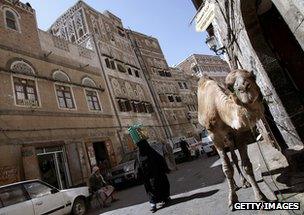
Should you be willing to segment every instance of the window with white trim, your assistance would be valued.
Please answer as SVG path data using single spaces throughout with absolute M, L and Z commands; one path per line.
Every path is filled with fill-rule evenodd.
M 97 91 L 93 89 L 85 89 L 85 91 L 88 107 L 91 110 L 96 111 L 100 111 L 101 109 L 100 103 L 99 100 Z M 94 81 L 90 78 L 88 77 L 86 77 L 82 79 L 82 83 L 84 86 L 91 87 L 96 87 L 96 85 Z
M 18 15 L 12 10 L 8 9 L 3 10 L 5 11 L 5 23 L 7 28 L 17 31 L 19 31 Z
M 36 86 L 36 81 L 32 78 L 26 76 L 31 76 L 35 75 L 35 73 L 33 69 L 30 65 L 23 61 L 19 60 L 20 61 L 15 61 L 11 64 L 10 68 L 13 72 L 22 74 L 22 78 L 17 75 L 13 77 L 13 89 L 14 87 L 16 105 L 26 106 L 33 107 L 38 107 L 39 105 L 38 96 Z
M 96 91 L 94 90 L 90 90 L 86 89 L 85 91 L 86 93 L 87 101 L 89 109 L 92 110 L 100 111 L 101 109 L 99 102 L 98 95 Z
M 56 87 L 56 91 L 58 102 L 58 104 L 60 108 L 75 109 L 75 105 L 73 99 L 71 89 L 69 86 L 61 85 L 56 84 L 55 87 Z
M 19 61 L 14 61 L 11 65 L 10 67 L 11 71 L 18 73 L 21 73 L 27 75 L 35 75 L 35 73 L 32 67 L 27 63 L 21 60 L 17 60 Z
M 59 107 L 61 108 L 74 109 L 75 109 L 75 104 L 73 98 L 71 87 L 67 85 L 63 84 L 56 83 L 55 85 L 55 89 Z M 53 79 L 62 82 L 70 82 L 70 79 L 67 74 L 59 70 L 53 73 Z
M 37 94 L 36 85 L 34 80 L 16 77 L 13 77 L 13 81 L 15 93 L 16 103 L 18 105 L 27 106 L 31 106 L 35 107 L 39 106 L 38 98 Z

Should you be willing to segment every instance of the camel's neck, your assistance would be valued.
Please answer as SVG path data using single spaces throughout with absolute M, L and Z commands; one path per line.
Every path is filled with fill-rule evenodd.
M 261 117 L 261 106 L 259 102 L 257 101 L 251 104 L 244 104 L 239 101 L 236 96 L 231 94 L 230 96 L 224 95 L 223 91 L 220 98 L 219 96 L 217 100 L 217 105 L 218 113 L 223 121 L 232 128 L 237 130 L 247 128 L 254 125 Z
M 244 117 L 240 117 L 246 120 L 245 125 L 246 123 L 246 127 L 248 127 L 252 126 L 257 123 L 257 121 L 261 118 L 263 113 L 263 109 L 261 103 L 257 100 L 253 103 L 249 104 L 245 104 L 241 103 L 241 105 L 246 111 L 244 113 Z

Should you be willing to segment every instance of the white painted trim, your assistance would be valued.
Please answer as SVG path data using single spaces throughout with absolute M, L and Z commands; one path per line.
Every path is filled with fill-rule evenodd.
M 87 76 L 83 78 L 82 81 L 82 85 L 86 85 L 84 83 L 85 80 L 88 80 L 92 82 L 95 87 L 96 87 L 96 82 L 95 84 L 94 80 L 89 77 L 88 78 Z
M 54 85 L 54 91 L 57 103 L 58 108 L 61 110 L 73 110 L 73 111 L 77 110 L 77 106 L 73 91 L 73 89 L 71 85 L 62 83 L 55 82 Z M 65 86 L 70 88 L 71 93 L 73 101 L 75 107 L 73 108 L 61 108 L 59 104 L 57 93 L 56 89 L 56 85 L 61 86 Z
M 5 28 L 8 30 L 14 31 L 20 33 L 21 33 L 20 20 L 21 18 L 18 12 L 6 5 L 5 5 L 1 7 L 1 9 L 3 12 L 3 18 L 4 18 L 3 20 L 5 24 Z M 17 30 L 13 29 L 8 27 L 6 21 L 6 11 L 9 11 L 13 13 L 15 17 L 16 22 Z
M 31 65 L 30 65 L 26 62 L 22 60 L 18 60 L 14 61 L 12 64 L 11 62 L 10 68 L 11 70 L 13 66 L 18 63 L 22 63 L 26 65 L 31 68 L 32 72 L 32 75 L 36 75 L 35 71 Z
M 52 77 L 55 81 L 56 80 L 55 75 L 58 73 L 60 73 L 64 75 L 65 77 L 66 75 L 66 79 L 67 78 L 69 82 L 71 81 L 69 77 L 66 73 L 61 70 L 57 70 L 53 72 Z
M 33 77 L 20 74 L 12 74 L 11 77 L 11 85 L 13 89 L 13 93 L 14 103 L 15 106 L 29 108 L 35 109 L 36 108 L 41 108 L 42 106 L 40 97 L 40 93 L 38 88 L 37 79 Z M 33 80 L 35 83 L 36 92 L 37 94 L 38 106 L 33 106 L 21 105 L 17 104 L 16 99 L 16 95 L 14 83 L 13 79 L 14 77 L 19 78 L 27 79 L 29 80 Z

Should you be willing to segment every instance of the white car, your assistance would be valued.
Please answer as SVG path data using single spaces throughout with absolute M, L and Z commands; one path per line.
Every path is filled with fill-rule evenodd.
M 205 155 L 210 156 L 212 154 L 216 154 L 216 150 L 212 141 L 210 137 L 208 136 L 204 137 L 202 139 L 202 145 L 203 151 L 207 154 Z
M 193 137 L 189 138 L 182 138 L 189 144 L 190 148 L 189 147 L 190 153 L 192 158 L 196 158 L 199 157 L 200 153 L 200 148 L 201 142 L 199 142 Z M 176 139 L 176 142 L 173 142 L 173 151 L 175 158 L 176 161 L 178 162 L 185 159 L 185 156 L 180 146 L 180 139 Z
M 51 186 L 44 182 L 39 180 L 32 180 L 28 181 L 24 181 L 16 183 L 3 186 L 0 186 L 0 215 L 31 215 L 50 214 L 55 215 L 70 214 L 70 213 L 74 214 L 81 215 L 86 213 L 86 200 L 89 196 L 89 191 L 88 187 L 82 187 L 63 190 L 60 190 Z

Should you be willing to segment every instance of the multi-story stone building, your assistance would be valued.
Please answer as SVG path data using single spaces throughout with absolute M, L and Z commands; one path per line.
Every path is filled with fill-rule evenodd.
M 35 12 L 31 7 L 20 2 L 5 0 L 0 0 L 0 34 L 0 79 L 1 83 L 0 104 L 0 144 L 0 185 L 22 179 L 41 178 L 55 186 L 62 188 L 81 183 L 89 177 L 91 170 L 91 166 L 96 164 L 96 157 L 103 159 L 107 158 L 114 166 L 121 151 L 117 129 L 119 123 L 115 116 L 106 83 L 100 71 L 100 63 L 95 50 L 90 50 L 54 36 L 37 28 Z
M 109 91 L 112 104 L 118 120 L 119 124 L 118 132 L 124 147 L 125 152 L 134 149 L 132 141 L 128 135 L 127 128 L 134 123 L 141 123 L 148 130 L 151 140 L 155 139 L 157 134 L 163 134 L 162 127 L 159 127 L 159 120 L 158 113 L 154 111 L 155 104 L 144 77 L 131 43 L 128 37 L 120 19 L 108 11 L 101 13 L 92 8 L 84 2 L 79 1 L 54 22 L 49 31 L 54 35 L 88 48 L 97 52 L 98 58 L 103 76 L 106 82 L 106 86 Z
M 219 82 L 223 83 L 225 82 L 225 78 L 229 72 L 230 70 L 228 63 L 220 58 L 219 56 L 206 55 L 200 54 L 193 54 L 178 64 L 177 67 L 183 70 L 188 74 L 192 74 L 196 76 L 201 77 L 202 75 L 206 75 Z
M 191 107 L 191 111 L 195 112 L 197 107 L 196 100 L 193 94 L 190 90 L 190 84 L 188 81 L 189 76 L 178 69 L 169 67 L 167 63 L 157 39 L 140 33 L 129 30 L 128 33 L 134 47 L 140 63 L 146 77 L 156 104 L 157 104 L 157 109 L 161 117 L 161 122 L 165 129 L 167 138 L 172 139 L 177 139 L 183 136 L 198 135 L 195 131 L 195 122 L 192 126 L 190 119 L 189 111 L 187 108 Z

